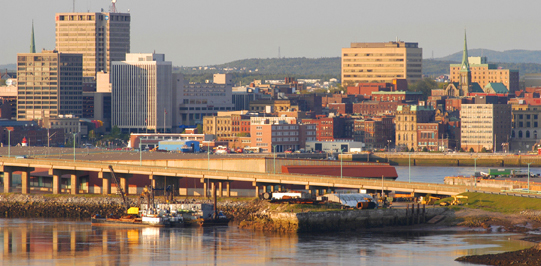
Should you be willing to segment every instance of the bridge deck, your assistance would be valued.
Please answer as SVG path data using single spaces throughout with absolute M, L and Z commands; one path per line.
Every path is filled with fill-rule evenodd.
M 0 160 L 0 171 L 4 171 L 4 167 L 35 168 L 42 168 L 58 170 L 86 171 L 101 172 L 110 172 L 108 166 L 113 164 L 113 168 L 116 173 L 135 174 L 139 174 L 153 176 L 163 176 L 207 179 L 219 181 L 245 181 L 257 183 L 303 185 L 309 187 L 349 188 L 392 191 L 427 193 L 449 195 L 453 195 L 468 191 L 470 187 L 453 185 L 414 182 L 410 183 L 408 182 L 373 179 L 366 179 L 346 177 L 341 178 L 339 177 L 293 174 L 279 174 L 255 172 L 212 170 L 190 168 L 166 167 L 112 163 L 101 161 L 72 161 L 49 159 L 18 159 L 1 157 Z M 499 190 L 494 188 L 478 188 L 475 189 L 490 192 L 494 192 Z

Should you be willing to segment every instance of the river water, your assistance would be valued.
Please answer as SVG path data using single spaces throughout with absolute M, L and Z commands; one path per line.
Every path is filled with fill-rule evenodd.
M 458 257 L 465 255 L 497 253 L 528 248 L 532 243 L 516 240 L 520 235 L 505 233 L 488 233 L 456 231 L 420 231 L 381 233 L 372 231 L 347 233 L 285 235 L 256 232 L 240 229 L 236 226 L 207 228 L 150 228 L 92 227 L 89 221 L 80 221 L 45 219 L 0 219 L 0 243 L 2 247 L 0 265 L 185 265 L 368 265 L 469 265 L 453 261 Z M 460 167 L 417 167 L 397 166 L 398 181 L 408 181 L 411 172 L 411 182 L 443 183 L 444 176 L 471 175 L 475 170 L 488 172 L 488 168 Z M 541 168 L 531 168 L 532 173 L 541 173 Z
M 533 244 L 512 239 L 517 235 L 502 233 L 430 232 L 384 233 L 366 232 L 300 235 L 287 235 L 269 234 L 244 230 L 237 227 L 191 228 L 146 228 L 94 227 L 87 221 L 78 221 L 43 219 L 0 219 L 0 237 L 2 241 L 1 265 L 195 265 L 405 265 L 466 265 L 453 260 L 462 255 L 496 253 L 527 248 Z
M 470 176 L 476 172 L 484 172 L 488 173 L 489 168 L 497 168 L 495 167 L 450 167 L 428 166 L 412 166 L 411 168 L 407 166 L 395 166 L 398 176 L 397 181 L 404 181 L 434 183 L 443 184 L 445 176 Z M 541 168 L 537 167 L 531 167 L 530 172 L 534 174 L 541 174 Z M 527 167 L 521 168 L 521 170 L 527 171 Z M 538 178 L 534 178 L 536 182 L 539 182 Z M 520 169 L 517 167 L 513 167 L 513 169 Z

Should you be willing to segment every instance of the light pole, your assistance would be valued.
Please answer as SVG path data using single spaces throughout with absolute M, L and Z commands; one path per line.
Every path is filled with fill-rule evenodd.
M 409 161 L 409 165 L 408 169 L 409 173 L 409 183 L 411 183 L 411 153 L 408 154 Z
M 526 164 L 528 165 L 528 193 L 530 193 L 530 166 L 531 162 Z
M 10 138 L 10 134 L 11 130 L 8 129 L 8 157 L 10 157 L 10 145 L 11 147 L 10 143 L 11 145 Z
M 209 172 L 210 168 L 210 146 L 207 145 L 207 169 Z
M 474 173 L 473 177 L 475 181 L 473 182 L 472 186 L 475 186 L 476 188 L 476 178 L 477 180 L 476 173 L 477 173 L 476 168 L 476 162 L 477 158 L 474 158 Z
M 73 135 L 73 160 L 75 163 L 76 157 L 76 149 L 75 151 L 76 144 L 75 146 L 76 141 L 76 137 L 77 133 L 72 133 Z
M 340 170 L 340 176 L 342 180 L 343 177 L 343 158 L 342 153 L 343 155 L 343 149 L 340 149 L 340 163 L 341 169 L 340 167 L 341 172 Z
M 140 166 L 142 166 L 142 150 L 141 139 L 139 139 L 139 146 L 140 160 Z
M 273 149 L 273 158 L 274 164 L 273 162 L 274 166 L 274 174 L 276 174 L 276 145 L 272 145 Z

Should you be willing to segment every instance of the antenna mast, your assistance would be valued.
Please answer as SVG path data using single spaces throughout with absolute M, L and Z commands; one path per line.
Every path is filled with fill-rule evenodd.
M 117 12 L 116 7 L 116 0 L 111 0 L 112 4 L 111 12 L 114 13 L 116 13 Z
M 75 0 L 73 0 L 72 12 L 75 13 Z

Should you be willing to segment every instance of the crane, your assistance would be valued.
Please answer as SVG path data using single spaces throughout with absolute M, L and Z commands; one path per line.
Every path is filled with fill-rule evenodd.
M 130 207 L 130 205 L 126 198 L 125 194 L 122 187 L 121 187 L 120 183 L 115 174 L 113 169 L 112 165 L 109 165 L 109 168 L 111 172 L 111 175 L 116 185 L 118 190 L 120 193 L 125 207 L 125 211 L 127 211 Z

